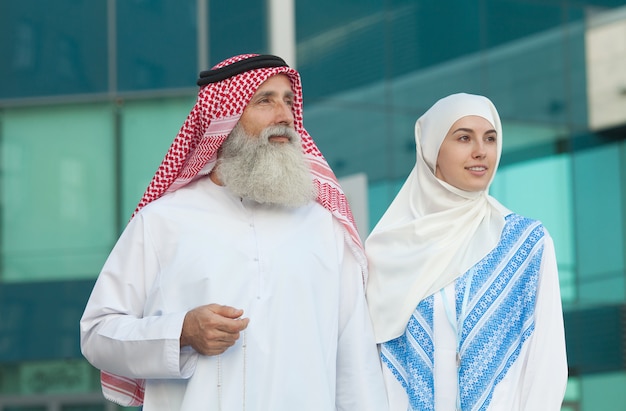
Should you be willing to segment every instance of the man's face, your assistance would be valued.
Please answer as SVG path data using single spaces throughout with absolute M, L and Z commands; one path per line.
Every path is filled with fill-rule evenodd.
M 220 155 L 212 178 L 229 188 L 235 195 L 261 203 L 295 207 L 304 205 L 315 199 L 317 194 L 308 163 L 302 150 L 300 137 L 294 129 L 283 125 L 270 125 L 257 136 L 251 136 L 246 132 L 241 123 L 238 123 L 220 148 Z M 287 141 L 271 141 L 276 136 Z
M 314 200 L 317 194 L 308 163 L 303 152 L 301 138 L 294 128 L 294 119 L 292 109 L 294 96 L 289 78 L 282 74 L 271 77 L 260 86 L 252 98 L 235 127 L 220 148 L 212 179 L 230 189 L 235 195 L 261 203 L 293 207 L 302 206 Z
M 269 126 L 280 125 L 286 126 L 290 128 L 294 128 L 294 119 L 292 109 L 294 96 L 289 78 L 283 74 L 279 74 L 271 77 L 261 84 L 245 109 L 239 121 L 246 133 L 252 136 L 258 136 L 262 130 Z M 284 142 L 288 141 L 287 136 L 271 136 L 269 142 Z

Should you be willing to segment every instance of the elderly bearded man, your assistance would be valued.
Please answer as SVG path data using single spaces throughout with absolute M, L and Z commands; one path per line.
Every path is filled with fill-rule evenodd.
M 303 126 L 300 75 L 278 57 L 266 55 L 238 55 L 200 74 L 198 99 L 100 273 L 80 322 L 82 354 L 101 371 L 103 392 L 109 400 L 125 405 L 141 405 L 145 411 L 161 410 L 360 411 L 387 409 L 382 373 L 365 300 L 366 261 L 346 198 L 328 165 Z

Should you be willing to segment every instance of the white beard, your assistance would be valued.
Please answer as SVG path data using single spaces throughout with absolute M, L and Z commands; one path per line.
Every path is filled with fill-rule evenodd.
M 235 195 L 261 203 L 280 205 L 290 207 L 296 207 L 304 205 L 315 199 L 317 195 L 308 163 L 302 151 L 300 135 L 291 128 L 283 126 L 271 126 L 264 129 L 258 137 L 248 135 L 239 122 L 221 146 L 216 167 L 217 176 L 226 187 L 232 191 Z M 287 143 L 271 143 L 268 138 L 275 135 L 280 136 L 288 136 L 291 140 Z

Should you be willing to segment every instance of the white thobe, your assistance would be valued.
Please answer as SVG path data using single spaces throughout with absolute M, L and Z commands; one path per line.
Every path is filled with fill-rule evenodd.
M 534 314 L 535 326 L 533 334 L 523 346 L 519 356 L 507 372 L 505 377 L 495 387 L 488 411 L 559 411 L 567 383 L 567 368 L 566 351 L 561 302 L 554 245 L 550 235 L 546 233 Z M 435 411 L 455 411 L 457 402 L 457 368 L 456 363 L 457 337 L 447 316 L 442 294 L 438 292 L 434 295 L 433 308 L 434 377 Z M 409 409 L 409 403 L 406 391 L 387 367 L 383 367 L 384 377 L 390 400 L 390 411 L 405 411 Z M 453 282 L 446 287 L 444 294 L 450 307 L 455 307 L 455 286 Z M 450 311 L 456 313 L 456 308 Z
M 131 220 L 103 267 L 81 320 L 81 346 L 84 356 L 96 367 L 118 375 L 147 380 L 144 401 L 144 411 L 253 410 L 266 411 L 387 410 L 387 403 L 381 369 L 365 299 L 361 270 L 345 242 L 344 233 L 339 223 L 317 202 L 295 209 L 265 206 L 234 197 L 226 188 L 215 185 L 209 178 L 202 178 L 147 205 Z M 180 349 L 179 340 L 185 313 L 194 307 L 214 303 L 241 308 L 250 322 L 237 343 L 220 356 L 203 356 L 188 347 Z

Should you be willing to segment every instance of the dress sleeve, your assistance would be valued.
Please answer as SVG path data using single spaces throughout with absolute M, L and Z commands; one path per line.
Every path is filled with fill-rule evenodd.
M 345 246 L 343 252 L 339 321 L 337 363 L 336 410 L 341 411 L 387 411 L 388 407 L 380 359 L 374 338 L 372 325 L 366 303 L 361 269 L 349 248 Z M 342 233 L 340 243 L 345 244 Z
M 180 350 L 179 340 L 183 322 L 186 312 L 180 312 L 149 316 L 144 316 L 144 308 L 148 292 L 156 277 L 159 269 L 158 259 L 149 236 L 146 232 L 143 217 L 139 213 L 128 225 L 120 237 L 104 265 L 96 281 L 80 322 L 81 350 L 86 359 L 96 368 L 130 378 L 187 378 L 192 375 L 197 359 L 197 353 L 189 349 Z
M 563 316 L 555 251 L 552 239 L 546 231 L 538 288 L 535 312 L 535 328 L 529 349 L 526 365 L 526 370 L 521 381 L 521 410 L 536 411 L 558 411 L 561 407 L 567 383 L 567 363 Z

